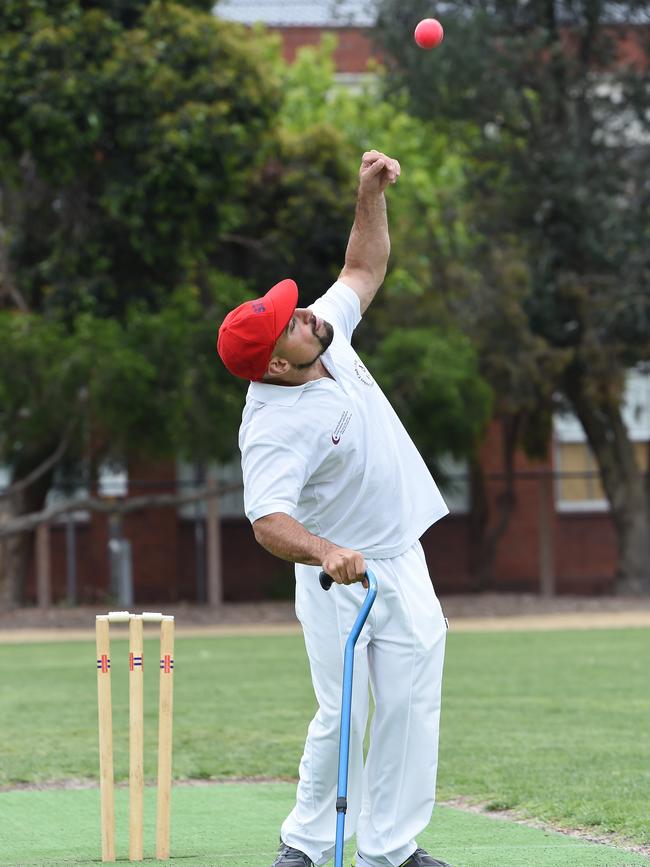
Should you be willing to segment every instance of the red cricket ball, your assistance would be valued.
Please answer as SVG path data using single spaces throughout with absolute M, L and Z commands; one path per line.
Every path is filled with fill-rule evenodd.
M 421 48 L 429 50 L 439 45 L 443 38 L 444 34 L 443 27 L 437 19 L 427 18 L 419 22 L 414 31 L 414 37 L 417 44 Z

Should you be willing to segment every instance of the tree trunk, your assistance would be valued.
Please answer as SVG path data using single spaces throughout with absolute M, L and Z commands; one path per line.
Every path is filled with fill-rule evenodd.
M 29 540 L 33 534 L 20 534 L 0 540 L 0 610 L 5 611 L 13 609 L 23 602 L 23 590 L 27 574 L 29 558 Z M 17 494 L 0 502 L 0 524 L 20 515 L 24 510 L 23 494 Z
M 595 400 L 593 385 L 578 371 L 570 369 L 565 378 L 565 390 L 575 413 L 581 423 L 599 468 L 618 538 L 617 591 L 623 593 L 650 593 L 650 497 L 643 473 L 635 458 L 633 445 L 629 438 L 618 403 L 609 397 L 607 390 L 603 389 Z
M 494 566 L 499 544 L 507 529 L 517 503 L 514 482 L 514 461 L 521 428 L 522 414 L 501 417 L 502 436 L 503 488 L 497 498 L 497 511 L 491 526 L 485 487 L 485 477 L 478 462 L 474 462 L 471 467 L 471 504 L 470 524 L 472 536 L 470 562 L 470 569 L 474 590 L 481 591 L 488 589 L 494 584 Z
M 469 472 L 470 496 L 469 531 L 469 568 L 472 584 L 472 589 L 479 592 L 484 590 L 492 583 L 493 564 L 486 555 L 485 544 L 486 533 L 489 517 L 489 510 L 486 492 L 485 474 L 479 460 L 474 458 L 470 461 Z
M 14 589 L 10 579 L 11 573 L 8 566 L 9 554 L 9 539 L 0 539 L 0 611 L 7 611 L 14 607 Z M 7 502 L 0 501 L 0 526 L 11 516 L 9 510 Z
M 24 604 L 26 600 L 25 590 L 30 564 L 34 556 L 34 545 L 35 535 L 32 528 L 27 528 L 23 531 L 0 540 L 0 607 L 6 610 Z M 26 514 L 41 508 L 52 480 L 52 470 L 49 470 L 26 488 L 18 488 L 9 496 L 0 500 L 0 529 Z M 22 478 L 28 474 L 19 467 L 16 476 Z M 41 463 L 39 458 L 28 470 Z

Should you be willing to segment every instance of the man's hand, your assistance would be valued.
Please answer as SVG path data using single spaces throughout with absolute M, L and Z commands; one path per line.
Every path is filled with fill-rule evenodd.
M 359 193 L 383 193 L 387 186 L 396 182 L 401 170 L 399 162 L 376 150 L 372 150 L 363 154 L 359 175 Z
M 365 577 L 365 562 L 362 554 L 354 550 L 343 548 L 326 539 L 313 535 L 301 524 L 286 513 L 276 512 L 257 519 L 252 525 L 257 542 L 274 555 L 289 561 L 322 567 L 336 583 L 348 585 L 355 582 L 362 581 L 365 587 L 369 586 Z
M 365 574 L 365 560 L 359 552 L 349 549 L 333 546 L 323 559 L 322 568 L 336 583 L 347 585 L 361 581 L 364 587 L 369 586 Z

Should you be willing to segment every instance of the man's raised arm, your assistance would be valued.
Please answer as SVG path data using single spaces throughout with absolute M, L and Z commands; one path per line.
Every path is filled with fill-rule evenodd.
M 390 252 L 390 244 L 384 191 L 389 184 L 395 183 L 400 174 L 400 166 L 397 161 L 375 150 L 363 154 L 359 175 L 359 187 L 354 221 L 347 247 L 344 266 L 339 277 L 359 296 L 362 314 L 364 313 L 384 279 Z

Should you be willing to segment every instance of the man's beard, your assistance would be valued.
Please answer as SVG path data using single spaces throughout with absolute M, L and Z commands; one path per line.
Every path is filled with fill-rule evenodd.
M 293 365 L 295 369 L 303 370 L 312 367 L 320 358 L 324 352 L 328 349 L 332 342 L 334 334 L 334 330 L 332 325 L 324 320 L 322 320 L 325 334 L 320 336 L 314 332 L 315 335 L 321 346 L 321 350 L 313 360 L 309 362 Z

